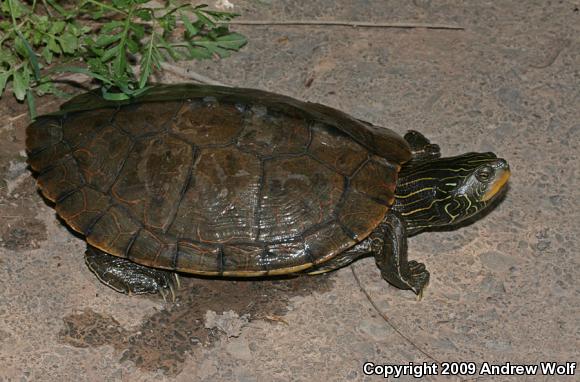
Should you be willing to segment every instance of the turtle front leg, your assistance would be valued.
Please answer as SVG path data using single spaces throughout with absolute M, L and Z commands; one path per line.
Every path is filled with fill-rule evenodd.
M 412 290 L 415 294 L 420 295 L 428 283 L 430 275 L 424 264 L 413 261 L 408 261 L 407 254 L 407 235 L 405 226 L 403 221 L 395 212 L 391 211 L 377 229 L 370 237 L 371 245 L 371 250 L 374 254 L 377 265 L 381 272 L 381 276 L 391 284 L 399 288 Z
M 437 144 L 433 144 L 422 134 L 414 130 L 410 130 L 405 134 L 404 138 L 410 146 L 412 153 L 412 161 L 422 161 L 439 158 L 441 155 L 440 148 Z
M 171 293 L 171 301 L 175 300 L 175 291 L 179 285 L 178 277 L 176 273 L 152 268 L 137 264 L 127 259 L 122 258 L 110 255 L 92 246 L 88 246 L 85 255 L 85 261 L 90 270 L 94 273 L 101 282 L 118 292 L 124 293 L 129 295 L 133 294 L 160 293 L 165 301 L 167 296 Z

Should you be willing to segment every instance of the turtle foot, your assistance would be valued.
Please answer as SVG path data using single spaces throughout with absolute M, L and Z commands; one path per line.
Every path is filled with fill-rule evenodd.
M 421 298 L 423 290 L 427 285 L 431 274 L 427 270 L 425 264 L 414 261 L 409 261 L 407 265 L 407 271 L 403 271 L 403 269 L 399 268 L 399 272 L 393 272 L 390 268 L 385 271 L 381 271 L 381 275 L 385 280 L 399 288 L 404 289 L 410 289 Z
M 411 148 L 413 155 L 413 161 L 421 161 L 439 158 L 441 154 L 439 145 L 433 144 L 422 134 L 414 130 L 410 130 L 405 134 L 404 138 L 407 142 Z
M 130 295 L 137 294 L 154 294 L 159 293 L 166 302 L 169 296 L 171 301 L 175 301 L 175 292 L 179 286 L 179 280 L 177 274 L 173 272 L 143 266 L 126 259 L 113 256 L 103 252 L 96 248 L 89 246 L 85 254 L 85 260 L 88 267 L 97 277 L 101 282 L 118 292 Z
M 421 296 L 424 289 L 427 285 L 429 281 L 430 274 L 427 270 L 425 265 L 413 260 L 408 262 L 409 270 L 409 276 L 407 280 L 406 280 L 411 289 L 416 295 Z

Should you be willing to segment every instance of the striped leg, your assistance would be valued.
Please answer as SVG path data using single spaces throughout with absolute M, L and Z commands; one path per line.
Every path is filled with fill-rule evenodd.
M 408 261 L 407 256 L 407 236 L 405 226 L 402 220 L 396 213 L 391 211 L 387 216 L 385 220 L 371 236 L 371 244 L 377 265 L 381 271 L 381 276 L 387 281 L 398 288 L 405 289 L 411 289 L 415 294 L 420 295 L 428 283 L 430 275 L 426 269 L 424 264 L 413 261 Z
M 139 265 L 129 260 L 107 254 L 92 246 L 88 246 L 85 255 L 85 260 L 88 267 L 97 277 L 101 282 L 115 290 L 129 295 L 133 294 L 160 293 L 165 300 L 168 294 L 171 294 L 171 299 L 175 301 L 175 290 L 179 285 L 179 281 L 176 273 Z

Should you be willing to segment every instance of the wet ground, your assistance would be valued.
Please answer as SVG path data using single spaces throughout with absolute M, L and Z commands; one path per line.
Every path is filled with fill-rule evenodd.
M 410 239 L 410 257 L 426 263 L 433 277 L 422 301 L 383 282 L 372 258 L 325 276 L 263 281 L 224 281 L 185 278 L 175 303 L 144 297 L 126 297 L 103 286 L 83 264 L 84 242 L 63 226 L 37 192 L 24 159 L 25 108 L 6 97 L 0 103 L 0 278 L 0 381 L 69 381 L 191 381 L 382 380 L 377 376 L 364 376 L 362 365 L 367 361 L 383 364 L 462 361 L 521 364 L 580 361 L 579 223 L 580 59 L 580 5 L 579 1 L 465 2 L 416 0 L 380 2 L 352 1 L 233 1 L 236 10 L 249 20 L 281 20 L 314 19 L 461 25 L 465 30 L 382 29 L 317 26 L 287 27 L 237 26 L 251 41 L 243 51 L 221 61 L 182 64 L 197 72 L 231 85 L 261 88 L 336 107 L 355 116 L 402 133 L 416 128 L 441 145 L 444 155 L 491 150 L 509 161 L 513 173 L 507 198 L 488 217 L 455 231 L 426 233 Z M 423 380 L 542 381 L 579 379 L 575 376 L 550 377 L 539 374 L 535 376 L 429 376 Z M 56 110 L 59 101 L 43 99 L 42 110 Z M 168 74 L 163 81 L 180 82 L 184 79 Z M 398 380 L 415 380 L 409 375 Z

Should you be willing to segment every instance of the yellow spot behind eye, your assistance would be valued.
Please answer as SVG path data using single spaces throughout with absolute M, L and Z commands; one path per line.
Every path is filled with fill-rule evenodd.
M 483 195 L 482 199 L 483 201 L 487 201 L 494 197 L 503 187 L 507 182 L 511 174 L 512 173 L 508 170 L 504 170 L 500 177 L 498 177 L 490 187 L 487 192 Z

